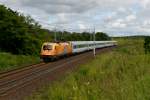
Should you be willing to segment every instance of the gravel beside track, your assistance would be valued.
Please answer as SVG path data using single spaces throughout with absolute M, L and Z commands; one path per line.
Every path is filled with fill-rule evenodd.
M 0 100 L 23 100 L 25 97 L 30 95 L 37 90 L 46 85 L 52 82 L 53 80 L 60 79 L 60 77 L 64 76 L 65 74 L 63 73 L 73 71 L 78 68 L 77 67 L 78 65 L 83 64 L 90 60 L 94 58 L 93 55 L 93 51 L 89 51 L 84 53 L 83 53 L 69 57 L 63 59 L 59 59 L 58 61 L 48 63 L 44 63 L 42 62 L 38 64 L 33 65 L 19 69 L 14 70 L 7 72 L 0 73 Z M 97 55 L 98 54 L 103 53 L 103 52 L 112 50 L 115 47 L 110 47 L 108 48 L 104 48 L 96 50 Z

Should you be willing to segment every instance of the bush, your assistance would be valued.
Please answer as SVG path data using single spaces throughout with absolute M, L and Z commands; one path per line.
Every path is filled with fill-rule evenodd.
M 107 40 L 111 40 L 111 38 L 105 33 L 101 32 L 97 32 L 96 35 L 96 39 L 97 41 L 101 41 L 104 40 L 102 41 Z
M 145 38 L 144 47 L 146 55 L 148 53 L 150 53 L 150 36 L 146 37 Z

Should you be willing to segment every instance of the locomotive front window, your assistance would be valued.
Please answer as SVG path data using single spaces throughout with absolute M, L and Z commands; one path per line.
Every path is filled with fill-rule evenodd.
M 44 45 L 43 48 L 43 50 L 52 50 L 52 46 L 50 45 Z

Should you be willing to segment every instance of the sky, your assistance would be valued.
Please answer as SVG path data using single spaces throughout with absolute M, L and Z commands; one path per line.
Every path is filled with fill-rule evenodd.
M 140 35 L 150 35 L 150 0 L 0 0 L 0 4 L 2 4 L 14 10 L 24 14 L 25 16 L 29 15 L 45 28 L 52 30 L 56 29 L 56 30 L 77 31 L 75 32 L 82 31 L 93 32 L 94 30 L 108 33 L 108 35 L 113 36 L 119 36 Z

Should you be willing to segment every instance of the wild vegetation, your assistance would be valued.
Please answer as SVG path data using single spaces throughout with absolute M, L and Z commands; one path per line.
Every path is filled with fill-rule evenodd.
M 150 62 L 150 56 L 149 54 L 145 54 L 144 51 L 143 45 L 144 43 L 144 39 L 138 38 L 140 39 L 129 39 L 125 38 L 123 39 L 118 39 L 119 46 L 111 52 L 107 52 L 103 54 L 99 55 L 97 55 L 95 59 L 85 65 L 81 65 L 78 71 L 73 73 L 67 74 L 67 77 L 65 77 L 60 81 L 55 82 L 36 93 L 32 96 L 27 99 L 34 100 L 149 100 L 150 98 L 150 90 L 149 92 L 150 86 L 150 66 L 149 68 Z
M 19 55 L 14 55 L 10 53 L 0 52 L 0 72 L 1 72 L 14 69 L 17 68 L 26 66 L 30 64 L 34 64 L 40 62 L 40 58 L 35 56 L 31 56 Z

